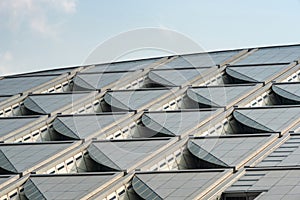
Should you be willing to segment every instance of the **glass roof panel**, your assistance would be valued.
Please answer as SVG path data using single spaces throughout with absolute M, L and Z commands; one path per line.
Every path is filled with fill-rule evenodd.
M 0 133 L 0 137 L 2 137 L 6 135 L 11 132 L 21 128 L 26 125 L 36 120 L 38 118 L 34 117 L 18 117 L 10 118 L 2 117 L 4 118 L 0 118 L 0 128 L 1 132 Z
M 96 190 L 98 188 L 104 185 L 112 179 L 112 175 L 98 175 L 92 174 L 94 175 L 66 175 L 58 176 L 60 175 L 50 176 L 38 176 L 32 177 L 25 183 L 24 188 L 25 196 L 29 199 L 40 199 L 41 196 L 44 196 L 45 199 L 80 199 Z M 38 193 L 39 195 L 35 194 Z
M 225 193 L 232 194 L 236 192 L 238 193 L 257 192 L 261 192 L 259 199 L 267 200 L 268 199 L 297 199 L 299 196 L 299 189 L 300 185 L 299 183 L 300 169 L 288 169 L 284 170 L 280 169 L 274 169 L 272 170 L 260 170 L 254 171 L 247 170 L 245 175 L 240 178 L 228 188 L 225 191 Z
M 9 77 L 5 78 L 0 80 L 0 95 L 12 95 L 24 92 L 41 85 L 57 77 L 55 76 L 36 76 L 34 77 L 13 77 L 15 78 Z
M 295 107 L 291 107 L 289 108 L 276 108 L 268 109 L 270 108 L 258 109 L 242 109 L 234 111 L 233 115 L 236 120 L 245 125 L 250 127 L 268 132 L 281 132 L 282 130 L 290 125 L 296 120 L 300 118 L 300 108 Z
M 97 74 L 79 74 L 75 76 L 74 81 L 75 91 L 77 87 L 78 88 L 88 90 L 100 89 L 112 83 L 116 83 L 117 85 L 118 80 L 119 80 L 126 75 L 130 74 L 128 73 L 99 73 Z
M 12 96 L 0 96 L 0 102 L 2 102 L 10 98 Z
M 187 96 L 194 101 L 211 107 L 226 106 L 232 103 L 238 99 L 249 93 L 255 86 L 232 86 L 228 87 L 213 87 L 189 88 L 187 91 Z
M 135 110 L 151 102 L 161 96 L 169 92 L 169 90 L 135 90 L 133 91 L 115 91 L 106 93 L 104 97 L 105 102 L 112 106 L 112 109 L 117 108 L 115 109 L 128 110 Z
M 88 95 L 88 93 L 84 93 L 80 94 L 79 93 L 76 93 L 72 94 L 54 94 L 48 95 L 50 94 L 40 95 L 31 95 L 26 98 L 24 102 L 24 106 L 31 111 L 32 111 L 39 114 L 48 114 L 61 108 L 65 106 L 69 105 L 78 100 Z
M 173 173 L 162 173 L 136 174 L 133 180 L 133 189 L 140 197 L 144 197 L 145 194 L 141 192 L 150 190 L 155 192 L 161 199 L 171 200 L 176 199 L 194 199 L 205 190 L 209 187 L 216 181 L 221 178 L 224 172 L 187 172 Z M 145 190 L 140 189 L 139 187 L 144 187 Z M 139 185 L 138 181 L 139 179 L 141 183 Z
M 278 95 L 285 98 L 295 101 L 300 102 L 300 84 L 277 84 L 279 85 L 274 85 L 272 86 L 272 90 Z
M 199 124 L 206 120 L 212 115 L 213 115 L 214 111 L 195 111 L 191 112 L 173 112 L 147 113 L 143 115 L 142 120 L 143 124 L 148 128 L 156 132 L 157 133 L 163 133 L 169 135 L 172 133 L 174 135 L 179 135 L 183 134 L 189 130 L 190 130 Z
M 298 46 L 284 46 L 280 47 L 262 48 L 237 62 L 234 64 L 256 64 L 277 63 L 289 63 L 300 58 L 300 45 L 296 45 Z
M 60 144 L 54 144 L 56 145 L 50 144 L 27 144 L 5 145 L 0 146 L 0 150 L 7 159 L 11 165 L 15 168 L 17 172 L 22 172 L 49 158 L 51 156 L 53 156 L 67 148 L 72 144 L 70 143 L 62 143 Z M 3 163 L 2 162 L 0 167 L 4 167 L 2 164 L 5 164 Z
M 200 76 L 201 78 L 201 73 L 208 69 L 206 68 L 196 69 L 176 70 L 160 70 L 150 71 L 148 75 L 148 78 L 155 83 L 159 84 L 163 86 L 179 86 L 187 82 L 189 82 L 193 80 L 195 78 Z
M 83 139 L 92 135 L 93 134 L 110 125 L 121 118 L 123 116 L 119 114 L 112 115 L 108 115 L 104 114 L 106 115 L 82 115 L 64 116 L 60 116 L 55 119 L 53 123 L 53 126 L 54 130 L 61 134 L 71 138 L 76 139 L 82 138 Z
M 167 69 L 186 68 L 201 67 L 205 67 L 214 66 L 222 63 L 229 59 L 233 56 L 237 54 L 239 51 L 225 51 L 223 52 L 202 53 L 196 54 L 184 55 L 180 56 L 177 58 L 168 63 L 158 67 L 160 69 Z
M 242 80 L 246 82 L 263 82 L 274 76 L 278 74 L 288 66 L 286 65 L 270 65 L 266 66 L 243 66 L 239 67 L 237 66 L 227 67 L 226 69 L 226 73 L 230 76 L 239 80 Z
M 148 59 L 146 60 L 140 60 L 124 62 L 115 63 L 103 64 L 96 65 L 95 67 L 84 70 L 82 72 L 86 73 L 105 72 L 113 72 L 131 70 L 136 70 L 145 68 L 151 64 L 153 64 L 159 60 L 160 59 Z
M 256 165 L 259 167 L 271 167 L 269 166 L 275 167 L 273 166 L 282 167 L 289 167 L 300 166 L 300 135 L 294 135 L 290 137 L 290 138 L 277 148 L 260 162 L 260 163 Z
M 138 141 L 127 141 L 105 142 L 94 142 L 88 149 L 89 154 L 94 160 L 100 164 L 116 169 L 121 169 L 125 170 L 131 167 L 139 162 L 145 158 L 166 145 L 170 141 L 166 140 L 144 140 Z M 112 163 L 107 162 L 107 157 Z M 95 148 L 99 150 L 97 152 Z
M 44 75 L 58 75 L 63 74 L 69 72 L 70 72 L 76 68 L 76 67 L 72 68 L 69 68 L 53 69 L 35 72 L 31 72 L 22 74 L 17 75 L 19 76 L 29 76 Z
M 265 144 L 266 144 L 269 139 L 270 141 L 270 137 L 222 137 L 218 138 L 211 138 L 197 139 L 193 139 L 188 142 L 188 148 L 191 153 L 200 159 L 220 166 L 226 167 L 230 166 L 235 167 L 240 164 L 246 159 L 250 159 L 252 154 L 259 150 Z

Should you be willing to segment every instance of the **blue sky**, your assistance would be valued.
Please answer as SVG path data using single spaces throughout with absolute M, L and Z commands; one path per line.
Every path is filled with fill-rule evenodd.
M 91 51 L 106 41 L 132 30 L 147 28 L 151 27 L 170 30 L 188 38 L 206 51 L 261 46 L 270 45 L 300 43 L 300 0 L 255 0 L 247 1 L 229 0 L 225 1 L 219 0 L 192 0 L 188 1 L 170 0 L 159 1 L 155 0 L 148 1 L 134 0 L 120 1 L 112 0 L 108 1 L 76 0 L 0 0 L 0 75 L 63 67 L 66 66 L 79 65 L 85 62 Z M 141 51 L 137 54 L 130 54 L 126 59 L 163 55 L 163 52 L 148 50 L 150 51 Z M 118 42 L 119 47 L 135 42 L 133 36 L 125 44 Z M 105 61 L 105 57 L 109 59 L 109 55 L 101 54 L 99 62 Z M 189 53 L 189 48 L 182 48 L 181 53 Z M 174 41 L 174 45 L 179 49 L 181 44 Z M 166 40 L 162 38 L 162 43 Z M 191 52 L 196 50 L 191 48 Z

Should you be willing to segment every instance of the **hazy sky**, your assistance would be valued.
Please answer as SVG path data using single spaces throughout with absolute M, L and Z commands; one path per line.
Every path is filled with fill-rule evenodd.
M 205 51 L 282 44 L 300 43 L 300 0 L 253 0 L 249 1 L 231 0 L 191 0 L 187 1 L 171 0 L 153 0 L 149 1 L 135 0 L 118 1 L 114 0 L 105 1 L 93 0 L 0 0 L 0 75 L 77 65 L 83 64 L 92 50 L 106 41 L 132 30 L 153 27 L 170 30 L 177 32 L 195 42 Z M 127 56 L 128 58 L 156 56 L 160 54 L 151 50 L 143 51 L 136 55 Z M 134 41 L 134 37 L 129 37 L 124 44 L 119 40 L 116 44 L 123 47 Z M 180 47 L 181 43 L 174 42 L 174 46 Z M 187 48 L 182 48 L 182 52 L 189 52 Z M 147 40 L 152 38 L 136 36 Z M 117 50 L 118 46 L 113 46 L 112 50 Z M 102 57 L 108 57 L 103 53 Z M 166 41 L 162 37 L 162 42 Z

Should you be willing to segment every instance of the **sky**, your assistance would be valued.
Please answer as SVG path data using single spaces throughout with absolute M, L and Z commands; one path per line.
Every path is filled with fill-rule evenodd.
M 165 55 L 239 48 L 300 43 L 300 0 L 253 0 L 249 1 L 231 0 L 191 0 L 187 1 L 173 0 L 153 0 L 149 1 L 135 0 L 118 1 L 114 0 L 105 1 L 99 0 L 0 0 L 0 75 L 6 75 L 34 71 L 81 65 L 89 63 L 93 63 L 161 56 Z

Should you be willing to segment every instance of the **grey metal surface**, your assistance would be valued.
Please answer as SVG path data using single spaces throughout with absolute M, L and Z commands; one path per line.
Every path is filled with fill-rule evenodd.
M 208 67 L 217 65 L 222 63 L 229 59 L 241 51 L 235 50 L 237 51 L 212 52 L 210 53 L 202 53 L 186 55 L 182 55 L 168 63 L 163 65 L 158 68 L 160 69 L 169 69 L 183 68 L 204 67 Z
M 53 126 L 54 130 L 61 134 L 70 138 L 77 139 L 83 138 L 81 139 L 83 139 L 90 136 L 94 133 L 98 132 L 102 129 L 118 120 L 123 116 L 119 114 L 112 114 L 110 115 L 82 115 L 64 116 L 60 116 L 55 119 L 53 123 Z
M 91 68 L 81 71 L 85 73 L 106 72 L 113 72 L 131 70 L 135 70 L 142 69 L 153 63 L 157 62 L 160 59 L 146 59 L 148 60 L 143 60 L 129 61 L 125 62 L 113 63 L 106 64 L 94 65 L 96 66 Z
M 287 68 L 287 65 L 269 65 L 265 66 L 249 66 L 231 67 L 227 67 L 226 69 L 226 73 L 230 76 L 237 79 L 242 81 L 255 83 L 256 82 L 263 82 L 267 80 L 273 76 L 279 74 L 283 69 Z
M 0 119 L 0 137 L 2 137 L 10 133 L 11 132 L 21 128 L 30 123 L 38 119 L 36 118 L 38 117 L 17 117 L 9 118 L 3 117 L 1 118 Z
M 0 95 L 12 95 L 24 92 L 28 90 L 38 86 L 47 82 L 57 77 L 58 76 L 33 76 L 31 77 L 21 77 L 9 78 L 5 78 L 0 80 Z
M 116 170 L 125 170 L 133 166 L 166 145 L 170 140 L 144 140 L 136 141 L 126 141 L 104 142 L 93 142 L 88 149 L 89 155 L 98 163 Z
M 1 157 L 7 159 L 1 159 L 0 162 L 1 162 L 0 167 L 8 171 L 13 172 L 23 172 L 33 167 L 43 161 L 44 161 L 50 157 L 55 155 L 60 152 L 69 147 L 73 143 L 52 144 L 32 144 L 28 143 L 26 144 L 18 144 L 4 145 L 0 145 Z
M 80 199 L 86 195 L 93 192 L 94 190 L 103 185 L 111 179 L 113 175 L 79 175 L 81 176 L 71 175 L 67 176 L 61 175 L 63 176 L 48 176 L 32 177 L 25 183 L 24 187 L 24 191 L 27 198 L 35 200 L 44 199 L 67 199 L 71 200 L 76 199 Z
M 280 47 L 262 48 L 237 62 L 234 64 L 255 64 L 276 63 L 289 63 L 300 58 L 300 45 L 295 45 L 297 46 L 286 46 Z
M 237 181 L 230 186 L 225 192 L 226 194 L 239 193 L 248 193 L 248 197 L 252 193 L 257 193 L 261 194 L 255 199 L 265 200 L 274 199 L 282 199 L 286 200 L 293 199 L 298 199 L 300 194 L 299 189 L 300 185 L 299 184 L 300 169 L 289 169 L 283 170 L 277 169 L 279 170 L 248 170 L 244 176 L 243 176 Z
M 141 197 L 144 199 L 171 199 L 169 200 L 178 199 L 191 199 L 195 198 L 205 190 L 210 187 L 219 179 L 220 179 L 224 172 L 205 172 L 201 173 L 197 172 L 183 172 L 179 173 L 173 172 L 174 173 L 160 173 L 138 174 L 134 177 L 132 182 L 134 191 Z
M 253 154 L 261 148 L 270 140 L 270 135 L 265 137 L 220 137 L 218 138 L 214 137 L 210 137 L 199 139 L 193 139 L 189 140 L 187 147 L 190 152 L 195 156 L 201 160 L 206 161 L 204 162 L 211 163 L 217 165 L 221 167 L 235 167 L 239 165 L 246 160 L 251 158 L 252 153 Z
M 151 102 L 161 96 L 168 93 L 168 92 L 167 88 L 166 90 L 147 90 L 127 91 L 119 91 L 107 92 L 104 97 L 105 102 L 114 108 L 122 110 L 135 110 Z
M 161 133 L 165 134 L 169 136 L 174 136 L 183 134 L 189 130 L 190 130 L 199 124 L 207 119 L 212 115 L 214 114 L 214 111 L 194 111 L 192 112 L 171 112 L 151 113 L 147 113 L 142 116 L 142 123 L 148 128 L 154 131 L 155 134 Z
M 207 68 L 201 68 L 199 69 L 193 69 L 173 70 L 160 70 L 150 71 L 148 75 L 148 78 L 153 82 L 160 85 L 168 87 L 175 86 L 179 86 L 185 83 L 188 83 L 194 79 L 194 78 L 198 77 L 203 79 L 203 77 L 201 75 L 203 72 L 207 70 Z
M 287 167 L 300 166 L 300 135 L 292 135 L 291 137 L 267 156 L 259 163 L 255 166 L 258 167 L 269 167 L 273 166 L 280 167 Z
M 249 93 L 256 86 L 252 85 L 254 86 L 239 86 L 221 87 L 223 86 L 217 87 L 213 87 L 193 88 L 189 88 L 187 91 L 187 96 L 194 101 L 207 106 L 209 107 L 213 107 L 226 106 L 231 103 L 232 103 L 243 96 Z
M 293 101 L 300 102 L 300 84 L 277 84 L 279 85 L 274 85 L 272 86 L 272 90 L 278 95 L 285 98 Z
M 300 108 L 298 107 L 291 107 L 289 108 L 274 108 L 270 109 L 266 108 L 262 109 L 243 109 L 234 111 L 233 115 L 236 120 L 245 125 L 252 128 L 265 131 L 268 132 L 280 132 L 284 129 L 286 128 L 300 118 Z
M 118 84 L 118 81 L 123 77 L 130 74 L 129 72 L 127 73 L 107 73 L 87 74 L 80 74 L 76 75 L 74 79 L 73 79 L 75 86 L 74 86 L 76 90 L 76 87 L 85 90 L 90 90 L 101 89 L 101 88 L 113 83 Z
M 73 93 L 75 94 L 54 94 L 48 95 L 50 94 L 40 95 L 31 95 L 26 98 L 24 102 L 24 106 L 29 110 L 34 112 L 38 114 L 48 114 L 61 108 L 68 105 L 72 105 L 72 103 L 88 95 L 87 93 L 81 93 L 83 94 L 77 93 Z

